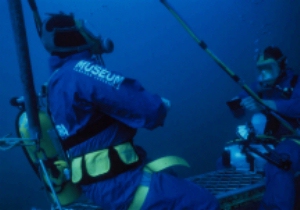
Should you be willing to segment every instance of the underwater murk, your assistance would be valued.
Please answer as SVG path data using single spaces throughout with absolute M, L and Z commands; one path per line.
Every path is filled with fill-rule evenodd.
M 42 20 L 49 13 L 56 13 L 60 11 L 67 13 L 74 13 L 77 17 L 87 20 L 98 33 L 113 40 L 115 44 L 114 53 L 103 56 L 107 69 L 138 79 L 149 91 L 167 97 L 171 102 L 171 108 L 163 127 L 151 131 L 140 129 L 135 138 L 136 143 L 145 148 L 151 160 L 166 155 L 177 155 L 187 160 L 192 168 L 174 168 L 173 173 L 180 177 L 192 179 L 201 184 L 207 177 L 200 174 L 215 173 L 217 161 L 223 151 L 225 143 L 235 138 L 237 126 L 243 124 L 249 119 L 248 115 L 242 119 L 235 119 L 225 103 L 242 90 L 215 61 L 191 35 L 159 0 L 155 1 L 79 0 L 75 1 L 67 0 L 36 0 Z M 300 32 L 298 27 L 300 18 L 300 2 L 291 0 L 282 1 L 264 0 L 241 1 L 237 0 L 220 1 L 216 0 L 189 1 L 169 0 L 167 1 L 187 24 L 192 33 L 225 65 L 242 79 L 247 85 L 257 78 L 255 63 L 256 55 L 268 45 L 278 45 L 287 57 L 289 65 L 299 74 L 300 58 Z M 45 187 L 36 174 L 20 146 L 16 146 L 10 149 L 3 143 L 6 138 L 2 138 L 0 156 L 0 209 L 37 210 L 51 209 L 51 200 L 45 191 Z M 0 1 L 1 11 L 0 47 L 1 51 L 0 62 L 1 80 L 0 85 L 1 97 L 0 134 L 4 137 L 16 137 L 15 125 L 18 109 L 10 105 L 11 98 L 25 95 L 18 63 L 18 59 L 8 4 L 9 1 Z M 32 13 L 27 1 L 22 1 L 29 54 L 36 91 L 39 92 L 43 84 L 47 81 L 50 74 L 48 67 L 48 54 L 44 49 L 36 32 Z M 231 178 L 239 174 L 230 174 Z

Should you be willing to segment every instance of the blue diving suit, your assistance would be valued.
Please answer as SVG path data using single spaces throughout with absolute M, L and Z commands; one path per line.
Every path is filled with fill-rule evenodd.
M 269 131 L 272 136 L 282 140 L 276 147 L 275 151 L 279 154 L 289 158 L 292 163 L 291 167 L 288 171 L 279 168 L 273 164 L 267 163 L 265 167 L 266 183 L 266 190 L 259 210 L 279 209 L 282 210 L 292 210 L 295 202 L 295 193 L 294 176 L 296 172 L 300 170 L 300 136 L 291 137 L 291 132 L 286 127 L 281 124 L 273 117 L 266 113 L 268 121 L 265 130 L 267 135 Z M 262 92 L 259 92 L 257 87 L 260 85 L 256 83 L 252 86 L 252 90 L 258 94 L 261 99 L 272 100 L 275 102 L 277 109 L 276 113 L 280 115 L 284 119 L 295 129 L 299 129 L 300 109 L 300 83 L 297 77 L 291 69 L 286 69 L 278 78 L 273 88 Z M 240 99 L 248 96 L 247 92 L 242 92 L 239 96 Z
M 284 119 L 288 121 L 294 128 L 298 128 L 299 124 L 298 120 L 300 117 L 300 109 L 298 108 L 300 103 L 300 83 L 298 79 L 298 75 L 295 75 L 291 69 L 286 69 L 279 77 L 276 82 L 274 87 L 263 91 L 259 91 L 259 86 L 258 82 L 252 84 L 251 89 L 258 94 L 259 97 L 264 100 L 272 100 L 275 102 L 277 109 L 276 113 L 280 115 Z M 267 130 L 270 129 L 272 135 L 279 138 L 284 135 L 289 135 L 290 131 L 278 122 L 273 122 L 276 120 L 273 118 L 268 118 L 272 116 L 267 116 L 270 124 L 266 128 L 266 132 L 270 132 Z M 239 94 L 238 98 L 244 98 L 249 95 L 244 91 Z M 284 89 L 288 89 L 288 91 L 284 91 Z
M 68 150 L 71 159 L 82 156 L 92 152 L 112 147 L 133 140 L 138 128 L 154 129 L 163 125 L 167 110 L 159 96 L 151 94 L 143 88 L 139 82 L 133 79 L 127 78 L 116 72 L 109 71 L 94 60 L 88 50 L 63 58 L 55 56 L 50 57 L 50 68 L 54 72 L 49 80 L 47 87 L 48 97 L 48 110 L 60 137 L 64 141 L 91 126 L 98 127 L 96 123 L 108 116 L 113 120 L 109 125 L 83 142 L 74 146 Z M 135 195 L 135 191 L 141 183 L 149 185 L 149 191 L 141 209 L 206 209 L 210 210 L 219 209 L 217 199 L 207 191 L 193 183 L 160 172 L 151 174 L 151 179 L 143 170 L 146 161 L 146 153 L 141 147 L 133 146 L 141 161 L 139 165 L 115 176 L 96 182 L 81 185 L 83 192 L 96 204 L 105 209 L 128 209 Z

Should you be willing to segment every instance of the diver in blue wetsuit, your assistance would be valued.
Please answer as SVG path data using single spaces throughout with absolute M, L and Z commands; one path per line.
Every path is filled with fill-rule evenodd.
M 252 117 L 252 124 L 257 135 L 270 135 L 282 141 L 275 147 L 275 151 L 283 157 L 287 157 L 292 163 L 289 170 L 285 170 L 278 167 L 268 162 L 265 167 L 266 183 L 266 191 L 260 207 L 261 210 L 274 209 L 289 210 L 293 209 L 295 201 L 294 173 L 300 170 L 300 136 L 291 137 L 291 131 L 284 126 L 272 115 L 264 110 L 262 106 L 244 92 L 243 91 L 240 95 L 227 103 L 237 117 L 243 116 L 245 110 L 253 111 L 257 113 Z M 258 58 L 257 62 L 257 66 L 259 73 L 258 80 L 251 88 L 257 93 L 264 103 L 268 107 L 284 119 L 296 130 L 300 127 L 300 83 L 298 77 L 291 69 L 286 67 L 286 58 L 278 47 L 268 46 Z
M 149 93 L 138 81 L 126 77 L 119 73 L 107 70 L 100 54 L 113 52 L 113 44 L 111 40 L 98 37 L 90 32 L 83 21 L 74 19 L 73 15 L 54 14 L 42 23 L 41 39 L 45 48 L 51 53 L 50 62 L 50 67 L 53 72 L 47 84 L 47 105 L 49 113 L 62 142 L 62 146 L 68 154 L 71 161 L 72 182 L 79 184 L 87 197 L 104 209 L 191 209 L 212 210 L 219 209 L 219 205 L 215 197 L 206 190 L 188 181 L 160 172 L 153 172 L 155 167 L 146 163 L 146 152 L 140 147 L 134 144 L 133 139 L 138 128 L 146 128 L 151 130 L 163 125 L 170 103 L 167 99 Z

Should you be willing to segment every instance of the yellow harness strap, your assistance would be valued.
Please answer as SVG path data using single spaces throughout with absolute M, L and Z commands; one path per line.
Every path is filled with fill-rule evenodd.
M 109 149 L 103 149 L 92 152 L 85 154 L 87 155 L 77 157 L 73 159 L 71 163 L 72 177 L 72 183 L 79 183 L 84 177 L 82 165 L 84 160 L 85 164 L 85 168 L 87 173 L 90 177 L 95 177 L 100 176 L 107 173 L 111 169 L 112 165 L 109 155 Z M 127 165 L 138 162 L 139 158 L 132 145 L 130 142 L 126 142 L 119 145 L 113 147 L 117 152 L 119 157 L 123 163 Z
M 298 139 L 292 139 L 293 141 L 299 145 L 300 145 L 300 140 Z
M 179 165 L 181 166 L 190 167 L 190 165 L 183 159 L 177 156 L 166 156 L 153 161 L 147 164 L 146 165 L 144 168 L 145 171 L 150 172 L 158 172 L 165 169 L 170 167 L 173 166 Z
M 147 196 L 149 190 L 149 186 L 139 185 L 135 193 L 134 197 L 128 209 L 129 210 L 140 210 Z
M 144 169 L 144 175 L 142 176 L 150 176 L 148 178 L 151 182 L 151 174 L 163 170 L 172 166 L 181 166 L 190 167 L 190 165 L 183 159 L 179 157 L 175 156 L 166 156 L 153 161 L 145 165 Z M 150 183 L 147 186 L 143 185 L 139 185 L 135 193 L 133 200 L 128 209 L 129 210 L 140 210 L 147 196 L 149 189 L 149 187 Z

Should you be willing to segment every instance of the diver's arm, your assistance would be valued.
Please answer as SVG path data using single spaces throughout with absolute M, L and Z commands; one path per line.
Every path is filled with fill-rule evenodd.
M 277 106 L 275 101 L 273 100 L 262 100 L 262 101 L 265 105 L 266 106 L 270 109 L 274 111 L 277 111 Z
M 161 97 L 161 99 L 164 105 L 167 110 L 168 111 L 169 111 L 171 107 L 171 103 L 170 100 L 167 99 L 163 97 Z
M 292 98 L 288 100 L 283 99 L 279 100 L 275 100 L 274 102 L 276 105 L 276 110 L 278 113 L 288 117 L 295 118 L 300 118 L 300 108 L 299 110 L 300 104 L 300 96 L 296 98 Z
M 277 111 L 277 106 L 275 101 L 273 100 L 261 100 L 263 104 L 261 104 L 251 97 L 249 96 L 243 99 L 242 98 L 240 105 L 245 109 L 249 111 L 253 111 L 255 112 L 264 110 L 265 108 L 266 107 L 274 111 Z
M 159 126 L 163 126 L 170 104 L 167 99 L 161 97 L 155 94 L 152 94 L 143 88 L 143 86 L 136 80 L 111 73 L 111 75 L 116 75 L 115 78 L 120 78 L 118 84 L 112 85 L 96 79 L 82 75 L 78 79 L 78 86 L 82 86 L 77 90 L 83 92 L 80 94 L 85 96 L 85 100 L 92 102 L 100 111 L 129 126 L 135 128 L 139 128 L 143 127 L 149 129 L 153 129 Z

